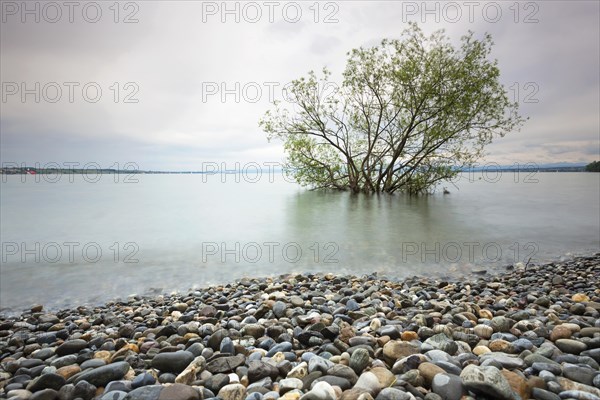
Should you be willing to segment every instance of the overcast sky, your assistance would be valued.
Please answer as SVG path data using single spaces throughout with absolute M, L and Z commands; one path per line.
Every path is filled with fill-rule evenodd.
M 282 99 L 282 87 L 291 80 L 327 66 L 339 82 L 349 49 L 377 44 L 384 38 L 398 38 L 410 20 L 419 23 L 427 34 L 443 27 L 454 41 L 471 29 L 479 37 L 489 31 L 495 43 L 492 56 L 499 61 L 502 82 L 521 103 L 521 113 L 530 118 L 520 132 L 512 133 L 490 145 L 484 162 L 513 163 L 589 162 L 600 158 L 599 120 L 600 100 L 600 1 L 481 2 L 361 1 L 256 2 L 144 1 L 122 2 L 27 2 L 2 1 L 1 62 L 2 99 L 0 121 L 2 163 L 34 164 L 95 163 L 106 168 L 131 162 L 141 169 L 200 170 L 206 162 L 225 162 L 230 169 L 237 163 L 282 162 L 284 155 L 281 142 L 268 143 L 257 123 L 273 98 Z

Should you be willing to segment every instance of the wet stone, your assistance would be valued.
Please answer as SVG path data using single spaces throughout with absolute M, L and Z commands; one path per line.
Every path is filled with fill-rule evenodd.
M 80 398 L 84 400 L 90 400 L 94 397 L 97 387 L 92 384 L 86 381 L 79 381 L 74 388 L 74 395 L 76 398 Z
M 237 367 L 245 363 L 245 356 L 241 354 L 234 356 L 229 356 L 216 358 L 208 362 L 206 366 L 206 370 L 214 374 L 219 373 L 223 373 L 233 371 Z
M 223 373 L 219 373 L 212 376 L 205 380 L 205 387 L 210 390 L 214 393 L 218 393 L 219 390 L 224 386 L 230 383 L 230 379 L 228 375 Z
M 122 361 L 99 367 L 95 369 L 87 370 L 76 376 L 74 383 L 76 384 L 81 381 L 85 381 L 98 387 L 105 387 L 109 382 L 122 379 L 130 368 L 129 363 Z
M 59 393 L 55 390 L 51 389 L 46 389 L 36 392 L 31 395 L 30 400 L 53 400 L 57 398 L 58 394 Z
M 62 344 L 56 348 L 56 355 L 61 356 L 77 353 L 88 346 L 88 344 L 85 340 L 79 339 L 67 341 Z
M 112 381 L 107 384 L 105 388 L 105 392 L 117 391 L 130 392 L 132 389 L 132 382 L 130 381 L 121 380 L 117 381 Z
M 440 396 L 444 399 L 451 400 L 460 400 L 464 393 L 464 390 L 462 380 L 458 376 L 442 373 L 441 373 L 434 376 L 431 385 L 432 391 Z
M 405 392 L 397 388 L 385 388 L 380 391 L 375 400 L 409 400 L 413 398 L 412 396 Z
M 594 377 L 600 373 L 598 371 L 591 368 L 578 366 L 573 364 L 565 363 L 562 369 L 563 376 L 577 382 L 592 386 L 593 384 Z
M 100 398 L 100 400 L 124 400 L 126 397 L 128 393 L 127 392 L 119 391 L 113 391 L 109 393 L 104 393 Z
M 158 400 L 175 400 L 173 399 L 182 400 L 200 400 L 200 396 L 199 392 L 195 389 L 189 386 L 177 383 L 163 388 L 159 395 Z
M 68 355 L 57 358 L 52 361 L 50 365 L 56 367 L 57 369 L 66 366 L 74 364 L 77 362 L 77 356 L 73 354 L 69 355 Z
M 279 374 L 279 370 L 276 366 L 264 361 L 250 361 L 248 369 L 248 377 L 250 382 L 254 382 L 258 381 L 267 377 L 271 377 L 272 379 L 276 379 Z
M 34 392 L 45 389 L 50 389 L 59 390 L 67 381 L 61 376 L 53 373 L 49 373 L 40 376 L 27 385 L 27 390 Z
M 540 374 L 542 371 L 546 371 L 556 375 L 562 374 L 562 368 L 559 364 L 555 364 L 540 362 L 534 362 L 531 367 Z
M 130 392 L 125 396 L 125 400 L 158 400 L 161 392 L 164 386 L 158 385 L 153 385 L 151 386 L 146 386 L 135 389 Z
M 532 397 L 537 400 L 559 400 L 562 398 L 557 394 L 553 393 L 553 392 L 538 388 L 533 388 L 532 391 Z
M 560 350 L 566 353 L 578 354 L 587 349 L 587 345 L 584 343 L 577 340 L 569 339 L 559 339 L 554 343 Z
M 83 362 L 82 362 L 80 366 L 82 370 L 83 370 L 91 368 L 95 368 L 106 365 L 106 361 L 102 359 L 91 359 Z
M 148 373 L 143 373 L 141 374 L 136 376 L 131 383 L 131 387 L 134 389 L 144 386 L 153 385 L 156 383 L 156 380 L 152 374 Z
M 513 399 L 514 394 L 510 386 L 499 370 L 493 367 L 480 367 L 470 364 L 462 372 L 460 378 L 461 378 L 466 389 L 475 393 L 500 399 L 507 400 Z
M 320 382 L 325 382 L 332 386 L 337 386 L 344 390 L 351 389 L 352 385 L 350 381 L 344 378 L 337 376 L 333 376 L 327 375 L 316 379 L 311 385 L 313 387 Z
M 36 358 L 41 360 L 45 360 L 55 355 L 55 350 L 52 348 L 45 348 L 36 351 L 31 354 L 31 357 Z
M 224 400 L 244 400 L 246 395 L 246 389 L 243 385 L 239 384 L 229 384 L 220 389 L 218 397 Z
M 162 384 L 171 383 L 175 383 L 176 377 L 177 376 L 171 373 L 163 373 L 159 375 L 158 382 Z
M 360 374 L 367 366 L 369 363 L 370 356 L 367 350 L 362 348 L 359 348 L 353 352 L 350 358 L 350 362 L 349 366 L 353 369 L 356 374 Z
M 267 357 L 271 357 L 277 353 L 280 352 L 286 352 L 291 351 L 293 347 L 291 343 L 286 341 L 286 342 L 279 343 L 270 348 L 266 355 Z
M 287 306 L 284 302 L 280 301 L 277 301 L 273 306 L 273 311 L 274 315 L 278 318 L 282 318 L 285 314 L 287 307 Z
M 179 351 L 175 352 L 169 353 L 168 352 L 156 354 L 152 360 L 152 367 L 157 369 L 163 372 L 169 372 L 177 374 L 181 372 L 192 362 L 194 358 L 193 354 L 187 351 Z

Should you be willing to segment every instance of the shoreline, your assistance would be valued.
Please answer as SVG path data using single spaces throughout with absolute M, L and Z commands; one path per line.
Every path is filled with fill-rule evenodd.
M 209 287 L 235 283 L 239 280 L 252 277 L 242 274 L 230 279 L 217 279 L 209 276 L 205 283 L 188 286 L 181 285 L 175 286 L 171 282 L 160 287 L 155 284 L 151 284 L 128 291 L 117 290 L 112 294 L 105 295 L 97 293 L 90 293 L 86 296 L 70 293 L 65 301 L 54 296 L 42 298 L 31 298 L 10 303 L 6 297 L 0 304 L 0 320 L 17 317 L 26 312 L 34 305 L 42 305 L 45 311 L 54 313 L 72 308 L 72 304 L 82 305 L 86 307 L 101 307 L 110 302 L 122 302 L 131 297 L 147 298 L 176 295 L 193 291 L 204 290 Z M 494 276 L 503 274 L 526 264 L 527 259 L 519 262 L 469 263 L 454 264 L 429 262 L 423 263 L 413 271 L 409 271 L 405 266 L 400 266 L 397 272 L 392 272 L 389 268 L 372 271 L 354 271 L 350 268 L 344 268 L 336 274 L 345 277 L 357 278 L 369 275 L 374 275 L 381 279 L 397 282 L 413 277 L 420 277 L 452 281 L 477 278 L 483 276 Z M 529 262 L 542 265 L 553 263 L 562 263 L 583 257 L 588 257 L 600 254 L 600 249 L 589 249 L 563 252 L 538 258 Z M 284 274 L 270 273 L 266 271 L 260 275 L 260 279 L 269 279 L 274 280 L 283 279 L 289 275 L 312 275 L 318 277 L 322 277 L 329 272 L 317 269 L 313 270 L 304 270 L 300 269 Z M 108 288 L 103 288 L 102 293 L 106 292 Z
M 344 400 L 459 399 L 464 396 L 513 399 L 600 398 L 600 253 L 542 265 L 522 264 L 494 274 L 473 272 L 452 280 L 430 275 L 388 280 L 375 274 L 361 277 L 329 274 L 308 274 L 263 278 L 245 278 L 232 283 L 181 293 L 151 297 L 137 296 L 99 306 L 79 307 L 48 313 L 40 306 L 16 316 L 0 317 L 0 398 L 65 399 L 206 399 L 217 396 L 224 400 Z

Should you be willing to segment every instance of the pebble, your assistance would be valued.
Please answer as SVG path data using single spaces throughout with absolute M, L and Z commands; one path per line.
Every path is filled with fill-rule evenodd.
M 57 347 L 55 351 L 58 356 L 62 356 L 70 354 L 77 353 L 88 346 L 88 344 L 85 340 L 79 339 L 70 340 L 65 342 Z
M 131 381 L 126 381 L 123 380 L 119 381 L 112 381 L 108 384 L 107 384 L 105 388 L 105 392 L 118 391 L 130 392 L 133 388 L 133 382 Z
M 164 386 L 158 385 L 152 385 L 150 386 L 145 386 L 135 389 L 125 395 L 124 400 L 158 400 L 162 390 Z
M 587 349 L 587 345 L 580 341 L 572 339 L 559 339 L 554 343 L 560 350 L 566 353 L 574 354 L 578 354 Z
M 303 383 L 300 379 L 296 378 L 287 378 L 280 381 L 279 382 L 279 392 L 282 394 L 291 390 L 297 389 L 298 390 L 302 390 L 303 388 Z
M 94 397 L 97 387 L 92 384 L 84 380 L 83 380 L 76 383 L 74 389 L 74 394 L 75 398 L 81 398 L 85 400 L 90 400 Z
M 592 386 L 593 384 L 594 377 L 600 374 L 600 372 L 591 368 L 578 366 L 573 364 L 567 363 L 563 363 L 562 368 L 562 372 L 563 376 L 576 382 Z
M 194 359 L 194 355 L 187 351 L 177 351 L 175 352 L 170 352 L 160 353 L 154 356 L 151 363 L 153 368 L 155 368 L 163 372 L 179 373 L 183 371 Z
M 398 360 L 420 352 L 419 346 L 410 342 L 398 341 L 396 340 L 387 342 L 383 347 L 383 357 L 388 363 L 393 365 L 394 362 Z
M 555 375 L 558 375 L 562 373 L 562 368 L 560 365 L 551 363 L 538 362 L 534 362 L 532 365 L 533 370 L 537 372 L 541 375 L 542 372 L 546 372 L 551 373 Z
M 514 398 L 514 394 L 509 384 L 497 368 L 491 367 L 481 367 L 471 364 L 462 371 L 460 376 L 466 389 L 480 395 L 489 396 L 500 399 L 506 400 L 510 400 Z
M 287 375 L 288 378 L 296 378 L 301 379 L 308 375 L 308 365 L 306 362 L 302 362 L 290 370 L 290 371 Z
M 182 400 L 200 400 L 200 396 L 199 392 L 195 389 L 189 386 L 175 383 L 177 384 L 165 387 L 160 393 L 158 400 L 169 400 L 173 399 Z
M 532 395 L 534 399 L 539 400 L 560 400 L 561 398 L 560 396 L 556 394 L 546 390 L 539 388 L 533 388 L 532 391 Z
M 427 362 L 423 362 L 418 366 L 418 370 L 420 374 L 428 385 L 431 385 L 433 379 L 437 374 L 441 374 L 446 373 L 444 369 L 432 363 Z
M 343 390 L 351 389 L 352 385 L 349 380 L 338 376 L 326 375 L 318 378 L 313 381 L 310 386 L 312 387 L 316 384 L 320 382 L 325 382 L 333 387 L 337 386 Z
M 118 362 L 93 369 L 84 371 L 80 374 L 73 376 L 73 383 L 77 384 L 81 381 L 85 381 L 96 386 L 105 387 L 109 382 L 122 379 L 131 367 L 127 362 L 123 361 L 122 362 Z
M 135 377 L 131 383 L 131 387 L 135 389 L 136 388 L 144 386 L 153 385 L 157 382 L 155 378 L 152 374 L 148 373 L 143 373 Z
M 218 393 L 218 397 L 224 400 L 244 400 L 246 395 L 246 389 L 243 385 L 238 383 L 230 384 L 224 386 L 220 389 Z
M 585 391 L 577 390 L 568 390 L 560 393 L 560 398 L 563 399 L 567 399 L 588 400 L 600 400 L 600 397 L 594 395 Z
M 349 366 L 353 369 L 356 374 L 360 374 L 367 366 L 369 363 L 370 356 L 367 350 L 363 348 L 358 348 L 351 354 Z
M 379 392 L 375 400 L 410 400 L 414 398 L 414 397 L 403 391 L 396 388 L 392 387 L 390 388 L 385 388 Z
M 319 382 L 313 386 L 310 391 L 309 391 L 300 397 L 301 400 L 336 400 L 336 394 L 334 389 L 326 382 Z
M 431 386 L 432 392 L 438 394 L 442 399 L 449 400 L 460 400 L 464 393 L 464 389 L 462 379 L 456 375 L 452 375 L 445 373 L 439 373 L 434 376 L 432 380 Z

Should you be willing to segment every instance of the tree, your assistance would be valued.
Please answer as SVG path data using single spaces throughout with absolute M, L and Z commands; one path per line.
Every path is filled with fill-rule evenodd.
M 412 194 L 429 192 L 441 181 L 452 179 L 461 169 L 472 165 L 482 157 L 484 148 L 494 138 L 520 128 L 524 120 L 518 113 L 518 103 L 510 100 L 504 87 L 500 83 L 497 62 L 488 60 L 493 43 L 489 33 L 481 40 L 476 40 L 472 31 L 461 38 L 460 47 L 454 48 L 441 30 L 427 38 L 415 23 L 403 32 L 402 40 L 383 40 L 378 47 L 353 49 L 349 54 L 341 86 L 330 81 L 331 73 L 325 68 L 320 78 L 312 70 L 308 76 L 292 81 L 287 90 L 287 102 L 277 101 L 259 123 L 270 139 L 282 139 L 287 156 L 287 170 L 299 184 L 315 188 L 330 188 L 370 193 L 405 191 Z
M 600 161 L 594 161 L 586 166 L 585 169 L 588 172 L 600 172 Z

